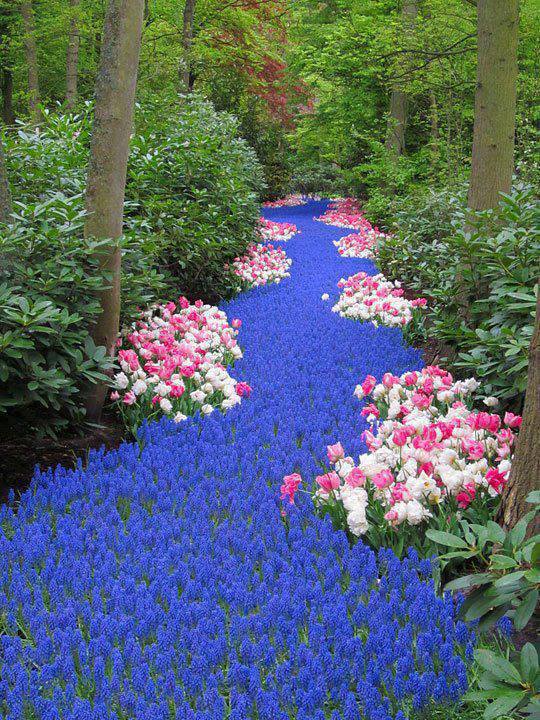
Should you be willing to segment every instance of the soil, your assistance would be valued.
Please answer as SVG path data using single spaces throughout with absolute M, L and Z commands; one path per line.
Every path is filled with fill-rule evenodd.
M 7 502 L 10 490 L 14 489 L 16 499 L 27 489 L 37 466 L 43 470 L 60 464 L 69 468 L 75 467 L 79 458 L 86 458 L 90 450 L 104 446 L 108 449 L 117 448 L 125 438 L 125 430 L 115 415 L 103 415 L 100 427 L 87 428 L 83 434 L 67 433 L 56 439 L 24 437 L 6 434 L 4 428 L 0 427 L 0 503 Z

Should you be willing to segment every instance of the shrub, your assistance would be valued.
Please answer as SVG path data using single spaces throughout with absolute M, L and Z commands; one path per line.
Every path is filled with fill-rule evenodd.
M 31 205 L 16 204 L 16 223 L 3 229 L 0 235 L 0 253 L 2 260 L 0 271 L 0 379 L 4 387 L 0 403 L 0 414 L 7 415 L 10 424 L 23 423 L 38 431 L 51 433 L 65 426 L 69 421 L 82 416 L 79 388 L 81 383 L 104 378 L 104 371 L 110 366 L 103 347 L 95 347 L 89 335 L 89 327 L 99 310 L 95 292 L 108 281 L 99 270 L 94 254 L 100 243 L 82 238 L 83 218 L 79 211 L 79 197 L 69 199 L 58 195 L 42 203 Z
M 539 271 L 540 245 L 538 204 L 530 187 L 518 185 L 510 196 L 503 196 L 498 210 L 478 213 L 473 217 L 466 211 L 465 192 L 429 193 L 402 203 L 395 216 L 396 233 L 385 238 L 380 247 L 380 266 L 387 276 L 404 281 L 411 289 L 420 290 L 428 300 L 428 321 L 430 335 L 445 343 L 455 353 L 454 364 L 466 374 L 472 372 L 481 380 L 486 392 L 517 406 L 525 389 L 529 346 L 532 333 L 536 300 L 535 289 Z
M 96 293 L 108 280 L 100 271 L 94 255 L 99 243 L 84 239 L 84 191 L 91 127 L 91 105 L 78 114 L 60 115 L 48 113 L 41 128 L 19 130 L 4 139 L 16 212 L 13 223 L 0 238 L 3 266 L 0 270 L 0 293 L 2 308 L 0 377 L 7 389 L 0 403 L 0 413 L 9 415 L 10 424 L 19 421 L 43 432 L 53 432 L 84 415 L 80 395 L 81 385 L 103 377 L 110 364 L 103 348 L 94 348 L 88 331 L 99 310 Z M 157 132 L 149 132 L 144 122 L 158 114 L 154 107 L 138 113 L 142 131 L 133 138 L 126 199 L 125 234 L 122 240 L 122 324 L 130 323 L 140 310 L 163 298 L 177 297 L 182 288 L 189 296 L 220 298 L 233 294 L 239 284 L 237 278 L 223 267 L 242 254 L 255 237 L 259 214 L 257 195 L 263 181 L 256 158 L 244 142 L 236 138 L 237 123 L 229 116 L 215 113 L 211 105 L 194 98 L 173 121 L 160 119 Z
M 211 104 L 194 97 L 181 110 L 180 114 L 172 121 L 162 125 L 154 132 L 137 134 L 133 140 L 128 175 L 127 195 L 135 203 L 128 215 L 143 214 L 152 230 L 164 236 L 162 263 L 173 278 L 174 287 L 192 299 L 216 300 L 234 294 L 237 283 L 232 274 L 224 272 L 224 266 L 243 254 L 254 237 L 259 217 L 258 194 L 263 188 L 262 171 L 254 153 L 245 142 L 237 137 L 237 123 L 230 115 L 215 112 Z M 149 107 L 144 112 L 144 124 L 150 125 L 148 115 L 152 116 L 160 110 Z

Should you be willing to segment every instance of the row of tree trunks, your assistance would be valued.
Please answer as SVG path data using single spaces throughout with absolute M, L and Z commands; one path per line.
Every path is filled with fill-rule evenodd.
M 110 241 L 99 255 L 100 266 L 111 276 L 110 285 L 100 293 L 101 312 L 91 334 L 96 345 L 105 346 L 109 355 L 114 355 L 119 330 L 121 253 L 120 240 L 123 230 L 123 216 L 127 168 L 139 59 L 144 7 L 144 0 L 109 0 L 105 19 L 99 69 L 96 82 L 95 111 L 87 183 L 86 205 L 88 213 L 85 229 L 85 236 Z M 87 418 L 94 421 L 99 419 L 107 390 L 106 384 L 101 383 L 90 387 L 86 399 Z

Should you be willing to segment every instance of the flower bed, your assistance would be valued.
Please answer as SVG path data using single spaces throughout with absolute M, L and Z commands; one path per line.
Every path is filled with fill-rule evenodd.
M 347 456 L 340 442 L 327 447 L 327 454 L 332 470 L 315 478 L 318 488 L 314 495 L 316 505 L 333 515 L 336 521 L 356 536 L 370 534 L 373 542 L 379 543 L 392 529 L 402 525 L 416 526 L 422 524 L 444 530 L 456 525 L 460 514 L 467 510 L 476 522 L 486 523 L 493 514 L 493 499 L 500 495 L 509 477 L 512 449 L 521 418 L 508 412 L 503 418 L 496 414 L 471 409 L 478 384 L 476 380 L 455 381 L 450 373 L 437 366 L 431 366 L 419 371 L 408 372 L 399 377 L 386 373 L 379 384 L 373 376 L 369 376 L 354 390 L 357 398 L 371 400 L 361 411 L 372 427 L 363 434 L 369 450 L 356 461 Z M 488 407 L 497 404 L 493 397 L 483 400 Z M 282 494 L 293 499 L 299 484 L 291 492 Z
M 259 232 L 263 241 L 282 242 L 290 240 L 293 236 L 299 232 L 297 227 L 295 224 L 283 222 L 275 222 L 262 217 L 261 216 Z
M 118 354 L 122 371 L 114 377 L 115 389 L 110 396 L 116 402 L 127 425 L 134 431 L 146 420 L 154 420 L 166 416 L 178 422 L 198 411 L 208 416 L 216 407 L 226 411 L 241 402 L 242 396 L 249 395 L 250 387 L 244 383 L 239 383 L 228 374 L 227 367 L 243 356 L 237 341 L 240 320 L 235 320 L 229 325 L 226 315 L 216 307 L 203 304 L 201 300 L 191 304 L 182 296 L 176 304 L 157 305 L 144 313 L 122 340 Z
M 392 282 L 388 280 L 381 274 L 371 276 L 364 272 L 360 272 L 346 279 L 341 279 L 337 286 L 343 290 L 338 301 L 331 309 L 343 317 L 363 321 L 371 321 L 374 326 L 383 325 L 390 327 L 401 327 L 407 325 L 411 321 L 416 310 L 426 305 L 426 299 L 420 298 L 410 301 L 405 298 L 399 282 Z
M 361 232 L 347 235 L 334 242 L 339 254 L 343 257 L 349 257 L 369 259 L 374 260 L 378 253 L 378 242 L 384 235 L 375 229 L 372 229 Z
M 283 279 L 290 276 L 289 270 L 292 263 L 282 248 L 276 248 L 270 244 L 264 245 L 255 243 L 250 245 L 246 254 L 240 258 L 236 258 L 233 264 L 233 270 L 244 282 L 248 287 L 252 287 L 274 283 L 278 283 Z
M 324 214 L 314 219 L 324 223 L 344 228 L 348 228 L 358 230 L 365 228 L 367 221 L 361 212 L 357 201 L 352 198 L 340 198 L 330 203 Z
M 289 194 L 284 198 L 273 201 L 266 201 L 263 205 L 264 207 L 269 208 L 296 207 L 307 204 L 307 199 L 303 195 L 295 194 Z

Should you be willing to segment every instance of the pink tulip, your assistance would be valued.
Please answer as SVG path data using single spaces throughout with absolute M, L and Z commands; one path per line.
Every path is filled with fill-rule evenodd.
M 318 485 L 327 493 L 329 493 L 336 489 L 340 486 L 340 479 L 336 472 L 330 472 L 323 475 L 317 476 L 315 479 Z
M 349 473 L 345 479 L 346 484 L 352 487 L 360 487 L 364 485 L 366 480 L 366 475 L 358 468 L 353 468 Z
M 333 464 L 344 457 L 344 449 L 339 441 L 337 444 L 327 446 L 327 456 L 331 464 Z
M 522 416 L 516 415 L 511 412 L 506 412 L 504 416 L 504 422 L 508 427 L 515 428 L 519 428 L 522 423 Z

